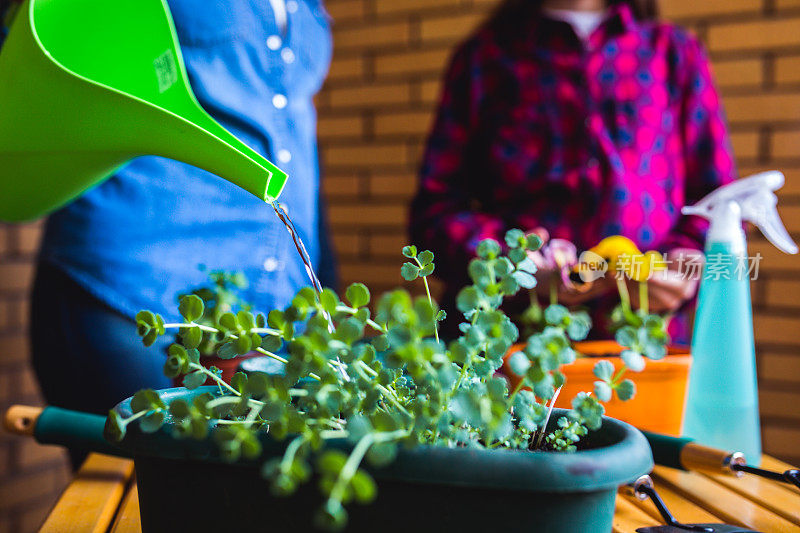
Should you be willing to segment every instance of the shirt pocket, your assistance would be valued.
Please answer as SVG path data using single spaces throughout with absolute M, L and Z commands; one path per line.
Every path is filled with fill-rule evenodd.
M 169 6 L 180 43 L 187 46 L 205 46 L 233 40 L 257 31 L 257 18 L 246 2 L 241 0 L 204 0 L 200 2 L 193 0 L 168 0 Z

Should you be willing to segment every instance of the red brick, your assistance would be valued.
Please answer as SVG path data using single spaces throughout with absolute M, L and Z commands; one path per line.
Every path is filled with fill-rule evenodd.
M 739 159 L 751 159 L 756 158 L 759 154 L 760 134 L 756 131 L 748 131 L 746 132 L 739 132 L 731 134 L 731 139 L 735 156 Z
M 366 13 L 365 6 L 365 0 L 336 0 L 338 1 L 326 2 L 325 6 L 335 23 L 343 22 L 362 19 Z
M 449 47 L 445 48 L 378 55 L 375 61 L 375 71 L 377 76 L 406 76 L 412 73 L 430 72 L 441 73 L 451 53 Z
M 722 88 L 737 87 L 750 87 L 762 85 L 764 78 L 764 69 L 763 62 L 759 59 L 747 58 L 743 59 L 720 61 L 714 61 L 712 67 L 713 73 L 718 86 Z
M 11 479 L 0 480 L 0 510 L 6 510 L 27 502 L 32 501 L 52 495 L 54 491 L 58 489 L 58 483 L 59 477 L 55 470 L 51 469 L 17 476 Z
M 461 4 L 461 0 L 404 0 L 400 1 L 396 0 L 375 0 L 375 8 L 376 12 L 379 16 L 404 12 L 419 12 L 428 9 L 433 9 L 452 8 Z
M 746 96 L 734 96 L 726 98 L 725 104 L 729 120 L 733 123 L 740 122 L 778 122 L 795 121 L 800 114 L 800 93 L 763 93 L 758 95 Z
M 363 57 L 342 57 L 335 53 L 328 73 L 328 80 L 333 81 L 352 80 L 364 77 L 365 67 L 365 63 Z
M 374 130 L 376 136 L 416 135 L 421 136 L 427 134 L 430 128 L 430 123 L 432 118 L 431 113 L 427 112 L 405 111 L 397 113 L 382 113 L 376 116 Z
M 361 184 L 362 178 L 356 175 L 335 176 L 329 175 L 324 177 L 321 182 L 323 191 L 326 197 L 331 198 L 351 197 L 359 195 L 361 188 Z
M 408 44 L 410 35 L 410 27 L 408 21 L 400 21 L 387 24 L 366 24 L 335 30 L 334 35 L 334 41 L 337 51 L 363 48 L 401 47 Z
M 32 263 L 14 261 L 16 262 L 8 262 L 0 264 L 0 290 L 17 290 L 26 291 L 30 288 L 34 272 L 34 267 Z
M 28 470 L 40 469 L 46 465 L 65 465 L 67 460 L 65 452 L 63 448 L 58 446 L 46 446 L 39 444 L 32 439 L 20 439 L 16 442 L 15 451 L 15 467 L 23 471 Z
M 469 13 L 457 16 L 437 17 L 427 17 L 422 19 L 420 33 L 423 42 L 432 42 L 445 41 L 453 43 L 459 40 L 466 38 L 485 17 L 483 13 Z
M 404 205 L 389 204 L 385 205 L 368 204 L 358 203 L 360 204 L 338 205 L 331 205 L 329 211 L 329 220 L 332 225 L 368 227 L 375 226 L 404 226 L 407 215 L 407 211 Z
M 17 363 L 22 364 L 28 360 L 29 352 L 29 344 L 27 336 L 23 333 L 16 333 L 14 334 L 8 334 L 0 335 L 0 364 L 10 363 L 13 364 Z
M 52 497 L 46 498 L 42 501 L 31 507 L 26 506 L 24 510 L 20 514 L 18 524 L 19 531 L 24 532 L 29 532 L 38 531 L 52 509 L 59 494 L 57 491 Z
M 796 392 L 769 390 L 764 390 L 763 387 L 759 392 L 759 400 L 761 417 L 795 418 L 797 414 L 797 406 L 800 401 L 800 393 Z
M 361 167 L 367 168 L 378 165 L 405 165 L 409 164 L 408 152 L 405 145 L 401 144 L 375 145 L 371 144 L 336 146 L 323 149 L 323 161 L 326 166 L 334 166 L 354 168 Z
M 22 254 L 34 254 L 38 249 L 42 234 L 43 226 L 39 223 L 21 225 L 17 229 L 17 247 L 16 252 Z
M 364 134 L 364 127 L 363 118 L 359 113 L 342 117 L 336 117 L 324 116 L 320 117 L 318 124 L 318 133 L 319 137 L 322 142 L 342 138 L 362 137 Z
M 797 383 L 800 382 L 800 354 L 794 353 L 784 353 L 759 350 L 759 377 L 766 380 Z
M 407 202 L 416 191 L 417 185 L 417 178 L 415 173 L 394 173 L 386 175 L 372 175 L 369 179 L 369 193 L 371 197 L 400 197 Z
M 800 129 L 794 130 L 784 130 L 776 131 L 772 134 L 771 143 L 771 156 L 774 158 L 796 158 L 800 157 Z
M 762 431 L 764 443 L 764 452 L 782 459 L 792 462 L 792 458 L 796 458 L 800 457 L 798 453 L 797 444 L 800 440 L 800 428 L 791 428 L 780 426 L 770 425 L 766 425 Z
M 800 45 L 800 18 L 781 17 L 774 19 L 758 20 L 739 23 L 712 25 L 708 31 L 708 38 L 709 48 L 713 51 L 725 51 L 791 47 Z
M 775 81 L 779 84 L 796 84 L 800 83 L 800 56 L 796 55 L 791 56 L 777 57 L 775 61 Z
M 329 93 L 330 105 L 340 111 L 344 109 L 357 108 L 372 108 L 384 105 L 406 104 L 410 102 L 410 89 L 408 84 L 404 82 L 392 82 L 394 83 L 372 84 L 341 88 L 331 88 Z
M 389 259 L 393 259 L 397 261 L 404 261 L 401 252 L 403 247 L 409 244 L 409 240 L 405 232 L 399 232 L 388 234 L 374 234 L 369 236 L 369 252 L 371 256 Z
M 661 13 L 664 17 L 674 19 L 683 18 L 726 15 L 727 14 L 752 13 L 759 12 L 762 8 L 762 0 L 706 0 L 690 2 L 691 1 L 677 1 L 673 0 L 660 3 Z

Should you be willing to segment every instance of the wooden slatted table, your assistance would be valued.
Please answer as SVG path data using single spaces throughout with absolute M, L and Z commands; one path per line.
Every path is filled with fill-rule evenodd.
M 769 533 L 800 532 L 800 491 L 790 486 L 747 475 L 739 479 L 721 475 L 708 475 L 685 472 L 657 466 L 652 475 L 657 490 L 678 520 L 691 523 L 701 522 L 725 522 Z M 134 478 L 132 461 L 92 453 L 56 504 L 42 527 L 43 532 L 96 532 L 133 533 L 140 532 L 138 492 Z M 623 496 L 618 496 L 613 528 L 614 533 L 633 533 L 637 528 L 663 524 L 656 510 L 650 501 L 636 503 Z M 763 468 L 783 471 L 792 467 L 775 459 L 765 456 L 762 463 Z

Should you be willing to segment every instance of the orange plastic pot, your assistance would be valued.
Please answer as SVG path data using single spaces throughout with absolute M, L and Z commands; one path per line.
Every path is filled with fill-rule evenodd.
M 221 370 L 221 377 L 226 383 L 230 383 L 232 377 L 236 373 L 241 362 L 245 360 L 264 356 L 258 352 L 253 351 L 236 357 L 231 359 L 223 359 L 216 356 L 204 357 L 200 357 L 200 363 L 206 368 L 216 367 Z M 175 387 L 182 387 L 183 376 L 173 379 L 173 383 Z M 215 385 L 215 382 L 209 377 L 203 385 Z
M 628 371 L 627 375 L 636 383 L 636 393 L 633 399 L 623 402 L 614 396 L 606 405 L 606 415 L 624 421 L 641 429 L 676 436 L 680 435 L 686 390 L 691 358 L 687 347 L 669 347 L 667 356 L 659 361 L 648 360 L 645 370 L 639 373 Z M 595 363 L 601 359 L 610 360 L 617 371 L 624 365 L 619 357 L 622 347 L 614 341 L 587 341 L 576 343 L 575 349 L 586 357 L 579 357 L 574 363 L 561 367 L 567 379 L 556 402 L 557 407 L 569 408 L 573 398 L 581 391 L 593 391 L 595 378 L 592 371 Z M 524 348 L 522 344 L 513 346 L 504 359 L 504 364 L 500 370 L 509 380 L 515 387 L 521 378 L 510 370 L 507 361 L 511 354 Z

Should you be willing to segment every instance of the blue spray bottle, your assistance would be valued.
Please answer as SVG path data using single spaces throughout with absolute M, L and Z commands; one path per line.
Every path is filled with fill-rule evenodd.
M 741 222 L 747 221 L 757 226 L 771 243 L 786 253 L 797 253 L 798 249 L 784 227 L 776 210 L 777 198 L 773 192 L 784 185 L 784 175 L 776 170 L 741 179 L 717 189 L 693 206 L 683 208 L 683 214 L 701 216 L 710 221 L 705 250 L 705 264 L 698 294 L 698 303 L 691 349 L 693 357 L 684 413 L 683 433 L 708 446 L 744 452 L 749 464 L 760 464 L 761 454 L 757 385 L 750 290 L 753 261 L 747 257 L 746 241 Z

